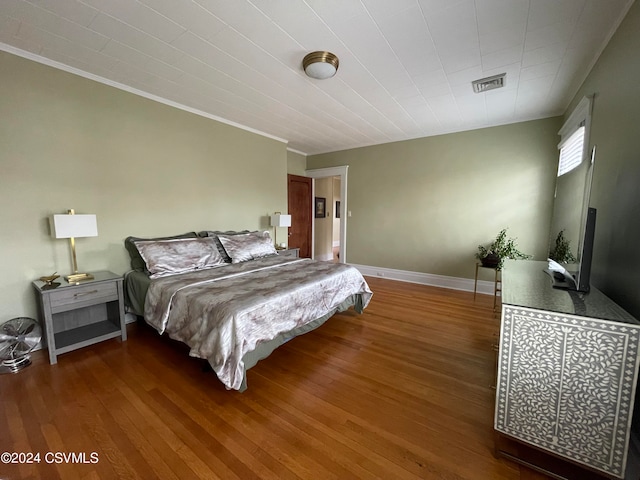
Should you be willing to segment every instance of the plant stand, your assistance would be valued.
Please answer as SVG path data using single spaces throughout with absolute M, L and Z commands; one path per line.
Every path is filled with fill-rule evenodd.
M 496 267 L 483 266 L 481 262 L 476 262 L 475 274 L 474 289 L 474 302 L 476 298 L 477 289 L 478 277 L 479 268 L 489 269 L 494 271 L 494 296 L 493 309 L 495 313 L 497 304 L 497 297 L 499 292 L 501 292 L 501 287 L 502 283 L 501 279 L 500 270 Z

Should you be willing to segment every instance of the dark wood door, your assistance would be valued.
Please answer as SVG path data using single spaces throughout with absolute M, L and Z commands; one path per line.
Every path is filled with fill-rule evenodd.
M 292 216 L 291 227 L 289 227 L 289 234 L 288 245 L 292 248 L 300 248 L 300 257 L 311 258 L 312 207 L 312 180 L 311 178 L 294 175 L 288 175 L 288 213 Z

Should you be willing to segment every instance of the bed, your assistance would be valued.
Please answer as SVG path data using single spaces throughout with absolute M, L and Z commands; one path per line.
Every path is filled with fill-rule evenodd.
M 278 255 L 267 232 L 225 232 L 205 231 L 155 239 L 127 238 L 124 243 L 131 257 L 132 270 L 125 275 L 125 296 L 128 310 L 143 317 L 145 321 L 159 332 L 188 345 L 191 356 L 206 359 L 226 389 L 243 391 L 247 388 L 246 371 L 286 341 L 317 328 L 337 312 L 353 307 L 360 314 L 372 298 L 372 292 L 359 271 L 351 266 Z

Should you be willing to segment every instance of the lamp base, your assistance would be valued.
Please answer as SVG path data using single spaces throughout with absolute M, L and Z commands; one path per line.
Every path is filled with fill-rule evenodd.
M 67 276 L 65 276 L 65 280 L 69 283 L 77 283 L 94 279 L 94 276 L 88 273 L 74 273 L 76 274 L 71 274 Z

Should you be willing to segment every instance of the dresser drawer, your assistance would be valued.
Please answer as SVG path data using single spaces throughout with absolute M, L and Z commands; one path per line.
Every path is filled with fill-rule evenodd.
M 50 294 L 51 307 L 53 311 L 62 311 L 80 306 L 85 306 L 118 299 L 117 282 L 106 282 L 104 283 L 94 283 L 82 286 L 77 286 L 73 288 L 68 288 L 58 291 L 52 291 Z

